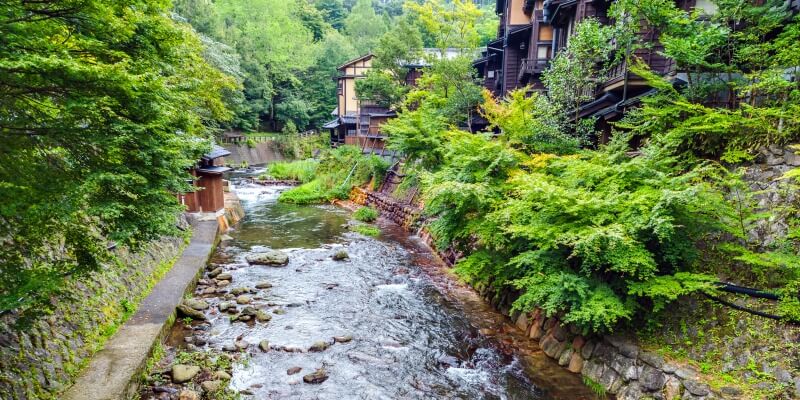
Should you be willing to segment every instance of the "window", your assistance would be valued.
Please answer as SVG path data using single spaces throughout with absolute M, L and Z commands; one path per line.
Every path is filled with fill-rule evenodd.
M 547 60 L 551 58 L 551 46 L 547 45 L 539 45 L 537 49 L 537 60 Z
M 488 71 L 487 72 L 487 78 L 491 79 L 495 77 L 495 72 L 494 70 L 490 70 Z
M 553 29 L 551 25 L 539 25 L 538 41 L 552 40 L 553 38 Z
M 339 79 L 341 80 L 338 80 L 337 94 L 340 95 L 344 94 L 343 93 L 343 80 Z

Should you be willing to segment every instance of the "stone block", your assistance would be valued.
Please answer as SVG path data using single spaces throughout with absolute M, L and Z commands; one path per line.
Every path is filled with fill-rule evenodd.
M 661 391 L 664 387 L 667 381 L 666 375 L 661 371 L 649 365 L 645 365 L 638 379 L 643 390 L 650 392 Z
M 706 396 L 710 394 L 710 390 L 709 386 L 703 383 L 698 382 L 692 379 L 686 379 L 683 381 L 683 385 L 686 389 L 686 391 L 696 396 Z
M 571 372 L 576 373 L 580 373 L 582 369 L 584 364 L 584 360 L 581 356 L 579 352 L 575 351 L 572 354 L 570 361 L 567 368 Z
M 581 351 L 581 350 L 584 345 L 586 341 L 586 339 L 582 336 L 578 335 L 573 338 L 572 344 L 572 348 L 576 351 Z
M 541 339 L 544 333 L 544 330 L 541 324 L 537 323 L 533 324 L 530 330 L 529 337 L 530 339 L 537 340 Z
M 663 357 L 657 354 L 650 352 L 639 352 L 639 359 L 644 363 L 653 367 L 653 368 L 660 369 L 664 366 L 664 361 Z
M 546 335 L 540 342 L 540 346 L 546 355 L 547 354 L 550 358 L 556 358 L 563 351 L 566 346 L 566 343 L 557 341 L 552 335 Z
M 528 327 L 528 319 L 526 314 L 525 313 L 521 313 L 517 319 L 516 322 L 516 326 L 520 329 L 524 331 L 527 331 Z
M 573 349 L 569 348 L 567 348 L 563 351 L 562 351 L 558 358 L 558 364 L 563 367 L 567 366 L 570 362 L 573 354 L 574 353 Z
M 591 341 L 587 341 L 583 346 L 581 350 L 581 356 L 585 359 L 589 360 L 588 359 L 592 358 L 593 354 L 593 352 L 596 346 L 595 342 Z

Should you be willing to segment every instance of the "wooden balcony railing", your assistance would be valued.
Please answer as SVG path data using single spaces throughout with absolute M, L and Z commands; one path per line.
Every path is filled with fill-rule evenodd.
M 520 73 L 519 78 L 520 80 L 527 74 L 533 75 L 542 73 L 546 70 L 549 64 L 549 60 L 543 60 L 529 59 L 525 58 L 527 59 L 523 59 L 520 68 Z

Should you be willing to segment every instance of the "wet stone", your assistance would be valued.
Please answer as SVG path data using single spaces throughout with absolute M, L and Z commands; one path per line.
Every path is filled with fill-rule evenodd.
M 219 281 L 230 281 L 232 280 L 232 276 L 230 273 L 224 272 L 216 276 L 216 279 Z
M 335 343 L 345 343 L 349 342 L 353 340 L 353 336 L 351 335 L 344 335 L 342 336 L 337 336 L 333 337 Z
M 200 400 L 200 395 L 197 393 L 191 390 L 184 390 L 180 392 L 178 396 L 178 400 Z
M 214 392 L 218 391 L 222 388 L 223 382 L 219 380 L 213 380 L 209 381 L 205 381 L 201 383 L 201 388 L 206 392 Z
M 251 264 L 273 266 L 285 266 L 289 261 L 288 255 L 279 251 L 271 250 L 266 252 L 248 255 L 246 258 L 247 262 Z
M 261 310 L 259 310 L 258 312 L 257 310 L 255 317 L 258 322 L 267 322 L 271 320 L 272 316 L 265 312 Z
M 237 304 L 242 304 L 240 305 L 249 304 L 252 300 L 251 296 L 247 295 L 239 295 L 236 299 Z
M 257 283 L 256 282 L 255 288 L 260 289 L 265 289 L 273 287 L 273 286 L 270 282 L 266 281 L 262 281 Z
M 203 300 L 193 299 L 189 298 L 191 299 L 185 299 L 184 302 L 187 306 L 192 308 L 192 309 L 200 311 L 205 310 L 209 308 L 209 304 Z
M 318 341 L 316 342 L 310 346 L 309 350 L 313 352 L 321 352 L 329 348 L 332 345 L 328 342 L 324 341 Z
M 180 315 L 191 318 L 197 320 L 205 320 L 206 318 L 204 313 L 200 311 L 194 309 L 183 303 L 177 306 L 177 310 Z
M 324 368 L 320 368 L 313 373 L 303 376 L 303 382 L 310 384 L 320 384 L 326 381 L 329 377 L 328 373 Z
M 211 278 L 215 278 L 219 276 L 219 275 L 223 273 L 223 269 L 220 267 L 215 268 L 215 269 L 208 273 L 208 276 Z
M 260 341 L 258 346 L 261 351 L 265 352 L 269 351 L 270 347 L 270 342 L 267 340 L 263 340 L 261 341 Z
M 177 364 L 172 367 L 171 376 L 172 374 L 172 381 L 175 383 L 184 383 L 190 381 L 201 371 L 199 366 Z
M 335 261 L 343 261 L 349 259 L 349 255 L 346 251 L 340 250 L 342 251 L 337 251 L 331 258 Z
M 243 294 L 248 293 L 250 292 L 250 288 L 244 287 L 239 287 L 231 290 L 230 293 L 237 296 Z
M 300 367 L 292 367 L 287 370 L 287 375 L 294 375 L 302 371 L 302 368 Z

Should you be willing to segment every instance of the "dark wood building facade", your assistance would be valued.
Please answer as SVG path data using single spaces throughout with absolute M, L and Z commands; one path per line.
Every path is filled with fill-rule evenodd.
M 194 178 L 192 184 L 195 188 L 194 192 L 185 193 L 180 196 L 180 200 L 186 207 L 188 212 L 211 213 L 219 215 L 224 212 L 224 185 L 223 174 L 231 169 L 224 166 L 224 157 L 232 154 L 220 146 L 213 145 L 211 152 L 203 156 L 196 166 L 191 169 L 190 173 Z
M 488 44 L 481 57 L 474 64 L 487 89 L 491 90 L 496 96 L 501 97 L 516 89 L 527 86 L 532 90 L 545 90 L 540 76 L 548 67 L 550 61 L 557 52 L 566 47 L 578 23 L 591 16 L 602 23 L 609 23 L 608 10 L 612 2 L 608 0 L 496 0 L 496 11 L 500 20 L 497 38 Z M 580 117 L 598 117 L 599 129 L 608 131 L 608 122 L 618 119 L 628 108 L 636 106 L 642 96 L 652 90 L 643 79 L 630 72 L 629 66 L 623 62 L 598 80 L 595 86 L 585 88 L 585 94 L 592 99 L 583 104 L 578 111 Z M 633 51 L 633 55 L 648 64 L 655 73 L 669 77 L 679 84 L 682 75 L 672 60 L 662 55 L 664 48 L 658 42 L 658 31 L 639 31 L 640 40 L 651 45 Z M 710 0 L 675 0 L 678 7 L 687 10 L 695 9 L 707 13 L 716 12 L 716 5 Z M 800 0 L 788 0 L 787 4 L 794 13 L 800 10 Z

